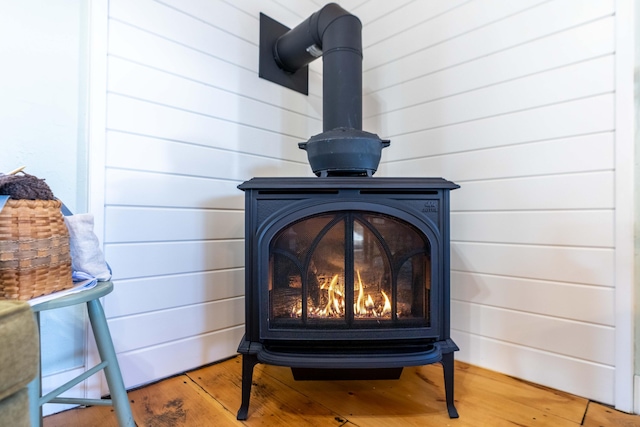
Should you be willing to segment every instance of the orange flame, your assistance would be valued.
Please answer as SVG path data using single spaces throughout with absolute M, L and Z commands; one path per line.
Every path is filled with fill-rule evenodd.
M 391 306 L 390 301 L 388 297 L 384 291 L 381 291 L 382 294 L 384 298 L 384 304 L 381 316 L 390 315 L 391 313 Z
M 365 317 L 383 317 L 390 316 L 392 311 L 390 299 L 384 291 L 380 290 L 375 299 L 369 294 L 364 294 L 364 286 L 359 270 L 357 270 L 357 290 L 358 294 L 356 300 L 353 305 L 354 310 L 354 314 L 360 318 Z M 326 304 L 322 307 L 308 308 L 308 315 L 315 317 L 341 317 L 345 315 L 345 297 L 338 283 L 339 279 L 339 274 L 334 275 L 329 283 L 325 282 L 321 285 L 320 289 L 327 291 L 327 297 Z M 292 317 L 297 317 L 301 316 L 301 306 L 295 305 L 292 309 L 291 313 Z
M 354 312 L 357 314 L 364 314 L 364 307 L 363 298 L 364 300 L 363 286 L 359 270 L 357 270 L 358 281 L 359 285 L 359 289 L 358 296 L 356 304 L 354 304 Z

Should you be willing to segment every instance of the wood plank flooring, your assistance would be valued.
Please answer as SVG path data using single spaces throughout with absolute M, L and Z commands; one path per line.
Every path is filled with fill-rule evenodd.
M 455 398 L 460 418 L 450 419 L 445 408 L 442 367 L 438 364 L 419 367 L 405 368 L 399 380 L 340 381 L 294 381 L 290 369 L 267 365 L 256 365 L 248 420 L 243 422 L 235 420 L 241 397 L 241 357 L 197 369 L 129 392 L 133 414 L 138 427 L 261 426 L 322 426 L 349 427 L 440 426 L 463 427 L 538 426 L 561 427 L 565 426 L 614 427 L 640 426 L 640 416 L 626 414 L 585 399 L 456 361 Z M 76 408 L 44 418 L 44 427 L 116 427 L 117 423 L 111 407 Z

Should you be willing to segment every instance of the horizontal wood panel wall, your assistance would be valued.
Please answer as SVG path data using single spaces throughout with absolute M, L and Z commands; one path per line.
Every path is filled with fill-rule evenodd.
M 263 12 L 286 25 L 294 26 L 319 7 L 311 1 L 244 0 L 240 2 L 217 0 L 109 0 L 108 73 L 104 238 L 106 256 L 114 271 L 115 291 L 106 298 L 105 307 L 127 388 L 136 386 L 234 355 L 243 332 L 244 312 L 244 197 L 237 185 L 254 176 L 311 176 L 305 153 L 296 144 L 321 131 L 321 73 L 317 65 L 312 66 L 309 97 L 258 78 L 259 12 Z
M 442 176 L 463 186 L 452 193 L 452 327 L 461 360 L 604 402 L 613 404 L 615 315 L 614 310 L 615 201 L 614 108 L 615 3 L 611 0 L 396 0 L 343 0 L 338 3 L 362 19 L 364 51 L 364 128 L 393 141 L 383 154 L 379 176 Z M 323 6 L 321 0 L 208 0 L 110 0 L 105 191 L 105 251 L 114 271 L 116 289 L 105 304 L 128 388 L 233 355 L 243 331 L 243 196 L 236 185 L 254 176 L 310 176 L 305 154 L 295 144 L 321 131 L 321 63 L 312 63 L 308 98 L 257 77 L 259 12 L 292 27 Z
M 452 193 L 452 335 L 461 348 L 457 359 L 610 404 L 614 402 L 615 328 L 614 295 L 615 217 L 614 108 L 615 2 L 607 0 L 499 0 L 421 1 L 345 0 L 340 3 L 364 20 L 364 128 L 391 140 L 391 146 L 384 151 L 379 176 L 442 176 L 462 185 Z

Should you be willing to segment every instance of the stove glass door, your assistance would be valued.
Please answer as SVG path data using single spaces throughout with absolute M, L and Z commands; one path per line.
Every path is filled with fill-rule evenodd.
M 417 228 L 402 220 L 387 215 L 364 211 L 341 211 L 320 214 L 305 218 L 285 227 L 271 240 L 269 256 L 269 324 L 271 328 L 327 328 L 362 329 L 396 327 L 430 327 L 429 305 L 431 284 L 430 246 L 428 239 Z

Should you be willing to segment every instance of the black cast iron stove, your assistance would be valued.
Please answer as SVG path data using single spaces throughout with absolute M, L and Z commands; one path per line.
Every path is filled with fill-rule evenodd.
M 254 178 L 238 186 L 245 192 L 245 228 L 246 332 L 237 351 L 243 355 L 242 386 L 242 404 L 237 416 L 241 421 L 247 418 L 254 366 L 259 363 L 291 367 L 296 379 L 333 379 L 398 378 L 403 367 L 442 362 L 444 372 L 446 401 L 450 418 L 458 417 L 453 398 L 454 351 L 459 350 L 450 337 L 449 315 L 449 192 L 459 186 L 441 178 L 372 178 L 380 159 L 380 151 L 390 143 L 361 130 L 361 21 L 335 4 L 329 4 L 291 31 L 261 14 L 261 76 L 300 91 L 300 73 L 315 56 L 324 56 L 324 132 L 299 145 L 307 151 L 312 169 L 319 178 Z

